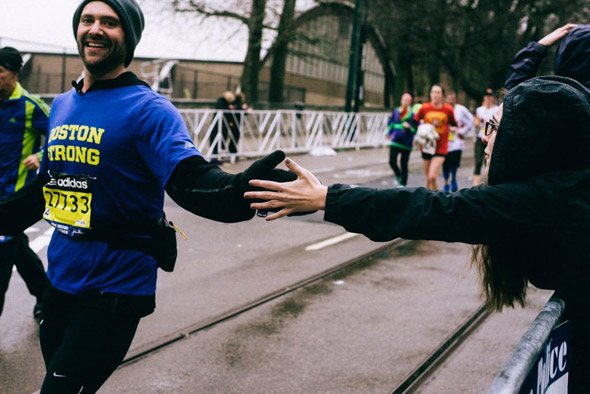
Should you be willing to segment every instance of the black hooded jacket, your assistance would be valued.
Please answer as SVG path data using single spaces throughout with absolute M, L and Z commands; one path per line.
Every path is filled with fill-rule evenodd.
M 563 76 L 571 78 L 583 84 L 586 88 L 590 89 L 590 25 L 579 25 L 570 32 L 560 43 L 555 54 L 553 68 L 555 75 Z M 516 86 L 520 83 L 535 76 L 539 68 L 541 63 L 548 53 L 548 48 L 537 42 L 531 42 L 518 52 L 511 63 L 509 71 L 504 84 L 505 88 L 509 90 Z

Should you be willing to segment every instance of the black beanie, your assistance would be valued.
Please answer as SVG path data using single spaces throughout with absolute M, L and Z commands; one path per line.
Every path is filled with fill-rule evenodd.
M 125 68 L 129 65 L 133 58 L 135 47 L 140 41 L 145 22 L 143 14 L 139 6 L 135 0 L 83 0 L 74 13 L 73 18 L 73 26 L 74 36 L 76 38 L 78 26 L 83 9 L 87 4 L 93 1 L 101 1 L 109 5 L 117 14 L 121 21 L 122 27 L 125 33 L 125 39 L 127 47 L 127 55 L 125 61 Z
M 536 176 L 553 171 L 570 171 L 590 169 L 590 131 L 588 127 L 590 123 L 590 92 L 576 80 L 559 76 L 545 76 L 531 79 L 521 83 L 509 91 L 503 102 L 503 114 L 495 140 L 487 179 L 490 185 L 519 181 L 524 181 Z
M 7 69 L 15 72 L 19 72 L 22 66 L 23 61 L 20 52 L 16 49 L 12 47 L 4 47 L 0 49 L 0 66 L 1 66 Z

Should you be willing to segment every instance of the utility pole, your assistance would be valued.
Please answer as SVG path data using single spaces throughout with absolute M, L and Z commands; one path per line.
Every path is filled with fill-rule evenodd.
M 357 73 L 359 61 L 360 50 L 359 46 L 360 40 L 361 10 L 363 0 L 355 0 L 355 6 L 353 14 L 353 23 L 351 37 L 349 61 L 349 65 L 346 94 L 345 111 L 350 113 L 352 110 L 352 102 L 355 91 L 355 84 L 357 77 Z

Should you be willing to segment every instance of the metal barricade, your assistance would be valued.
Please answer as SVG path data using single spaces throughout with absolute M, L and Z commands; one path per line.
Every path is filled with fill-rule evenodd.
M 318 147 L 329 147 L 333 149 L 375 147 L 382 146 L 386 141 L 384 135 L 387 125 L 388 114 L 375 112 L 359 113 L 284 110 L 272 111 L 234 111 L 191 109 L 181 109 L 180 112 L 199 151 L 207 158 L 228 158 L 232 160 L 238 157 L 255 157 L 264 155 L 276 149 L 281 149 L 288 153 L 306 152 Z
M 533 367 L 544 348 L 544 345 L 552 331 L 561 321 L 565 307 L 565 302 L 560 298 L 554 294 L 535 319 L 527 331 L 523 336 L 517 346 L 493 381 L 488 393 L 491 394 L 512 394 L 520 392 L 529 372 Z

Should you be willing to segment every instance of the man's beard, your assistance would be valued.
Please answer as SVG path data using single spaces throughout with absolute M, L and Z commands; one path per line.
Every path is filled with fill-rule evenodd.
M 94 76 L 99 76 L 107 74 L 124 64 L 127 52 L 125 44 L 121 45 L 108 39 L 108 38 L 95 39 L 95 41 L 100 41 L 105 44 L 111 50 L 106 57 L 96 62 L 91 62 L 87 60 L 84 52 L 85 48 L 84 44 L 88 37 L 84 36 L 78 43 L 78 48 L 79 54 L 87 70 Z

